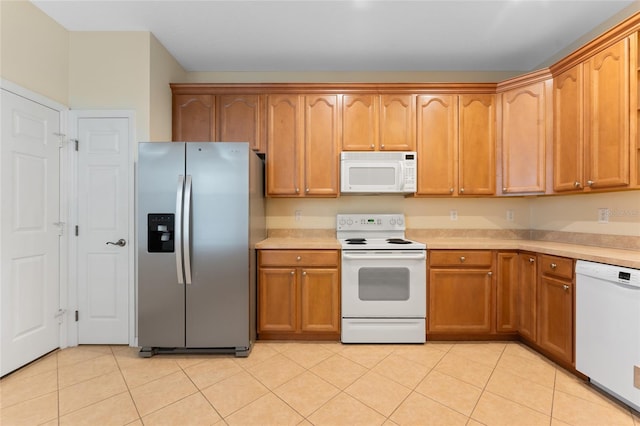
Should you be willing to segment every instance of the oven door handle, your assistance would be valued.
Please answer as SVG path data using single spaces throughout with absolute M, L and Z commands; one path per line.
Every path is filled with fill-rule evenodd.
M 395 255 L 391 253 L 382 253 L 378 255 L 366 254 L 355 254 L 343 253 L 343 259 L 350 260 L 382 260 L 386 259 L 401 260 L 421 260 L 426 259 L 426 252 L 420 252 L 422 253 L 412 254 L 403 253 L 401 254 Z

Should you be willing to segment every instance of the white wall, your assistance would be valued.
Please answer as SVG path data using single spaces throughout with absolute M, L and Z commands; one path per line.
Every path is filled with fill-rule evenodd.
M 408 227 L 415 229 L 530 229 L 529 200 L 521 198 L 414 198 L 398 195 L 374 196 L 343 196 L 336 199 L 312 199 L 270 198 L 267 202 L 267 228 L 272 229 L 335 229 L 335 218 L 337 213 L 405 213 Z M 506 220 L 506 210 L 514 210 L 514 221 L 510 222 Z M 452 209 L 457 210 L 458 220 L 452 221 L 449 214 Z M 300 211 L 300 221 L 295 220 L 295 211 Z
M 69 106 L 73 109 L 125 109 L 134 110 L 136 114 L 136 140 L 149 140 L 150 118 L 150 32 L 70 32 L 69 79 Z
M 42 95 L 64 105 L 68 105 L 69 34 L 66 30 L 29 2 L 25 0 L 18 1 L 0 1 L 0 77 L 17 84 L 31 91 Z
M 535 198 L 530 200 L 531 218 L 531 229 L 542 230 L 630 236 L 640 237 L 640 190 L 631 191 L 597 194 L 586 194 L 544 197 Z M 609 209 L 609 223 L 598 223 L 598 211 L 599 207 Z
M 172 128 L 172 102 L 171 91 L 169 83 L 185 82 L 187 73 L 159 41 L 151 34 L 150 45 L 150 133 L 149 140 L 154 141 L 167 141 L 171 140 Z

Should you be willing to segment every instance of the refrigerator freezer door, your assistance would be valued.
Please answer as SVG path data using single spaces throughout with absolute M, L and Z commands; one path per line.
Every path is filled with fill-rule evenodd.
M 180 240 L 177 232 L 174 252 L 148 252 L 148 223 L 149 215 L 174 215 L 178 223 L 181 211 L 177 207 L 178 178 L 185 175 L 185 143 L 139 143 L 138 175 L 137 186 L 138 216 L 138 344 L 144 347 L 185 347 L 185 285 L 179 283 L 179 278 L 183 271 L 178 271 L 176 257 L 180 255 Z M 173 230 L 179 231 L 181 224 L 174 223 Z
M 187 148 L 187 176 L 191 176 L 191 228 L 190 233 L 191 285 L 186 286 L 186 346 L 191 348 L 204 347 L 249 347 L 250 321 L 249 218 L 249 155 L 254 155 L 245 143 L 188 143 Z

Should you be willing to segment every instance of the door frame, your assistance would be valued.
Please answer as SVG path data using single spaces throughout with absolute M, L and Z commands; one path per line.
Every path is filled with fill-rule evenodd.
M 135 214 L 137 209 L 135 203 L 135 165 L 137 148 L 135 114 L 134 110 L 69 110 L 69 140 L 72 141 L 78 138 L 78 120 L 84 118 L 125 118 L 129 120 L 129 172 L 130 180 L 128 196 L 129 200 L 128 225 L 129 238 L 128 242 L 133 248 L 137 246 L 135 226 Z M 79 286 L 77 272 L 79 255 L 77 239 L 71 238 L 69 245 L 69 307 L 68 338 L 69 346 L 77 346 L 79 341 L 79 328 L 74 316 L 79 304 L 78 296 Z M 128 340 L 130 346 L 137 346 L 137 322 L 136 309 L 137 305 L 135 249 L 131 249 L 129 255 L 129 266 L 128 270 L 129 286 L 128 292 L 129 296 L 129 336 Z M 69 166 L 70 180 L 69 191 L 70 206 L 69 219 L 73 226 L 79 222 L 78 209 L 79 205 L 78 190 L 78 154 L 75 150 L 75 142 L 69 144 L 70 157 Z
M 41 94 L 32 91 L 6 79 L 0 79 L 0 88 L 16 95 L 54 110 L 60 114 L 60 137 L 61 145 L 59 159 L 60 172 L 59 183 L 60 199 L 59 216 L 63 226 L 63 234 L 59 240 L 59 309 L 62 314 L 59 318 L 60 323 L 59 336 L 59 348 L 69 347 L 69 329 L 68 325 L 72 323 L 73 317 L 69 308 L 69 289 L 70 231 L 71 227 L 69 218 L 70 210 L 69 195 L 70 181 L 70 146 L 67 135 L 68 127 L 68 107 Z

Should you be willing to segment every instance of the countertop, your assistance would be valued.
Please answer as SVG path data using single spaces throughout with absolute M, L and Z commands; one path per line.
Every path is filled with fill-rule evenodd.
M 503 250 L 519 250 L 560 256 L 633 268 L 640 269 L 640 251 L 582 245 L 545 241 L 513 239 L 463 238 L 411 238 L 427 245 L 427 249 L 480 249 Z M 268 238 L 256 244 L 256 249 L 290 249 L 294 250 L 313 249 L 340 249 L 341 245 L 336 238 L 313 238 L 295 237 L 289 238 L 279 237 L 277 238 Z

